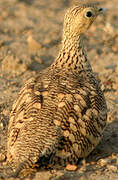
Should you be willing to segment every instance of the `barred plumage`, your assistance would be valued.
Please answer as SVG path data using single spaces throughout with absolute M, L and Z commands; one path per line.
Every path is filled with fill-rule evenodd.
M 105 99 L 98 82 L 95 77 L 82 44 L 82 35 L 90 26 L 95 19 L 103 10 L 98 8 L 95 4 L 86 5 L 73 7 L 68 10 L 65 16 L 62 46 L 58 56 L 52 65 L 48 68 L 40 72 L 38 76 L 31 79 L 27 82 L 21 90 L 18 97 L 13 106 L 10 118 L 8 130 L 8 145 L 7 160 L 12 166 L 15 172 L 12 176 L 17 176 L 22 169 L 26 169 L 31 167 L 35 164 L 39 162 L 39 164 L 50 164 L 54 165 L 58 164 L 66 166 L 68 163 L 72 164 L 76 164 L 79 158 L 88 156 L 90 152 L 94 149 L 99 142 L 102 136 L 106 123 L 107 109 Z

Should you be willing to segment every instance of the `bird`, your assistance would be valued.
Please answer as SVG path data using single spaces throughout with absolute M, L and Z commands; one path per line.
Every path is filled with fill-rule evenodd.
M 69 164 L 76 165 L 79 158 L 85 158 L 94 150 L 100 141 L 103 135 L 107 120 L 107 108 L 106 101 L 99 82 L 96 78 L 93 71 L 87 56 L 86 50 L 84 49 L 83 34 L 87 31 L 94 21 L 96 17 L 104 12 L 104 9 L 93 3 L 83 3 L 69 8 L 65 14 L 64 21 L 61 47 L 57 56 L 53 63 L 47 68 L 43 70 L 37 75 L 29 79 L 21 89 L 13 105 L 8 126 L 7 145 L 7 161 L 13 169 L 13 173 L 11 176 L 15 177 L 19 176 L 24 172 L 36 165 L 34 164 L 45 165 L 49 164 L 55 167 L 57 163 L 63 167 Z

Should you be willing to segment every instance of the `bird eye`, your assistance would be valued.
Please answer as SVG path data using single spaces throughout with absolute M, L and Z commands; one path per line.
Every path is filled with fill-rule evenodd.
M 94 14 L 90 11 L 87 11 L 86 13 L 86 17 L 92 17 L 93 15 Z

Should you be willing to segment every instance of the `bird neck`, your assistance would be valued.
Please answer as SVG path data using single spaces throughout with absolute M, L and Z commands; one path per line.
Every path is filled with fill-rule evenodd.
M 82 36 L 78 36 L 74 35 L 64 34 L 63 36 L 62 43 L 62 47 L 58 55 L 58 56 L 52 65 L 52 67 L 56 68 L 60 68 L 66 70 L 78 71 L 79 72 L 83 70 L 91 70 L 91 67 L 87 58 L 85 51 L 83 47 L 82 38 Z

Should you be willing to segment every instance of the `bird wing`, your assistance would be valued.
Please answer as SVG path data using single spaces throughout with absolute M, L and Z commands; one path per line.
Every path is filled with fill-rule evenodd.
M 98 143 L 101 137 L 104 128 L 105 120 L 105 116 L 102 115 L 104 108 L 100 109 L 103 96 L 98 96 L 98 92 L 90 87 L 85 89 L 72 87 L 74 88 L 70 90 L 63 85 L 59 84 L 59 80 L 55 80 L 54 83 L 46 84 L 44 76 L 42 80 L 39 77 L 38 84 L 36 79 L 29 80 L 21 90 L 18 98 L 14 104 L 12 110 L 9 124 L 8 133 L 8 149 L 14 146 L 12 149 L 16 149 L 14 145 L 18 138 L 22 143 L 25 149 L 24 144 L 29 145 L 33 152 L 34 148 L 40 144 L 40 147 L 36 148 L 38 152 L 41 147 L 42 149 L 40 154 L 44 155 L 44 156 L 49 154 L 57 148 L 61 150 L 57 152 L 57 156 L 65 157 L 73 155 L 77 157 L 84 157 L 88 155 L 94 148 Z M 31 148 L 31 141 L 33 145 Z M 20 131 L 22 135 L 20 137 Z M 62 78 L 60 82 L 62 83 Z M 18 149 L 20 146 L 18 144 Z M 24 153 L 24 149 L 22 150 Z
M 63 132 L 63 143 L 61 143 L 61 147 L 62 146 L 64 150 L 59 152 L 57 156 L 61 156 L 61 157 L 65 158 L 72 155 L 77 158 L 80 157 L 86 157 L 94 148 L 98 143 L 101 138 L 102 133 L 106 123 L 106 112 L 103 103 L 103 108 L 99 107 L 102 105 L 99 106 L 103 100 L 103 96 L 98 96 L 98 92 L 94 89 L 89 89 L 84 90 L 80 89 L 79 88 L 77 93 L 71 93 L 61 94 L 63 93 L 58 94 L 59 101 L 58 106 L 57 112 L 55 117 L 54 120 L 55 125 L 60 126 Z
M 40 111 L 42 107 L 43 103 L 44 95 L 45 97 L 47 93 L 47 89 L 43 87 L 42 83 L 38 83 L 38 86 L 35 86 L 35 82 L 36 83 L 34 78 L 30 78 L 20 91 L 18 97 L 14 103 L 12 107 L 12 111 L 11 111 L 9 124 L 8 129 L 8 144 L 11 146 L 13 146 L 16 140 L 21 128 L 22 128 L 24 122 L 32 120 L 36 113 L 40 114 Z

